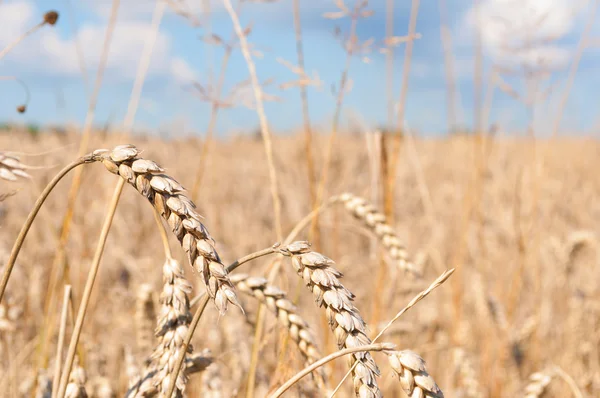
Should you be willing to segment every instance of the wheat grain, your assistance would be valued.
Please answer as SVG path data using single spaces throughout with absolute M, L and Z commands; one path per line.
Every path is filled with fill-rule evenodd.
M 195 204 L 185 195 L 183 187 L 171 177 L 161 173 L 165 171 L 155 162 L 138 157 L 140 151 L 132 145 L 121 145 L 111 150 L 95 150 L 92 155 L 92 160 L 101 161 L 110 172 L 119 175 L 146 197 L 168 223 L 188 256 L 190 263 L 202 276 L 208 292 L 221 314 L 226 312 L 228 302 L 240 307 L 233 286 L 214 246 L 214 242 L 204 225 L 200 222 L 201 216 L 197 213 Z
M 285 292 L 274 286 L 268 284 L 267 279 L 260 277 L 253 277 L 243 274 L 233 274 L 231 279 L 238 290 L 255 298 L 260 302 L 266 305 L 269 310 L 274 313 L 279 323 L 285 327 L 293 341 L 297 344 L 304 357 L 306 365 L 310 365 L 320 359 L 321 355 L 315 345 L 313 335 L 308 324 L 297 312 L 297 308 L 291 301 L 287 299 Z M 323 368 L 320 368 L 315 378 L 318 388 L 325 389 L 326 383 Z
M 317 305 L 325 307 L 327 317 L 331 328 L 334 333 L 339 348 L 351 348 L 370 344 L 371 342 L 366 333 L 366 323 L 353 303 L 354 295 L 340 283 L 339 278 L 343 275 L 333 267 L 334 261 L 319 253 L 312 251 L 308 242 L 298 241 L 277 250 L 283 255 L 291 257 L 294 268 L 303 279 L 306 285 L 312 292 Z M 358 397 L 381 397 L 382 395 L 375 378 L 381 374 L 370 353 L 366 352 L 359 352 L 352 355 L 350 365 L 355 367 L 353 371 L 354 390 Z
M 529 384 L 525 387 L 525 391 L 524 398 L 540 398 L 544 393 L 547 387 L 550 383 L 552 381 L 553 375 L 546 372 L 536 372 L 531 374 L 529 378 Z
M 71 372 L 69 376 L 69 382 L 66 389 L 65 398 L 87 398 L 88 396 L 86 392 L 85 385 L 87 378 L 85 370 L 76 362 L 74 365 Z
M 399 377 L 402 388 L 409 397 L 414 398 L 426 397 L 437 398 L 442 398 L 444 395 L 433 379 L 428 373 L 423 359 L 418 355 L 411 351 L 406 350 L 402 351 L 396 351 L 388 355 L 389 362 L 393 370 Z
M 0 179 L 3 179 L 7 181 L 16 181 L 20 178 L 24 178 L 28 179 L 32 177 L 24 170 L 30 169 L 30 167 L 22 163 L 18 157 L 5 152 L 0 152 Z
M 420 270 L 409 259 L 407 250 L 405 246 L 401 241 L 392 227 L 387 222 L 385 215 L 379 211 L 365 199 L 357 196 L 351 193 L 344 193 L 330 198 L 328 202 L 335 203 L 342 203 L 347 210 L 356 218 L 364 222 L 367 227 L 373 231 L 387 251 L 392 260 L 396 263 L 401 270 L 408 271 L 415 274 L 419 274 Z

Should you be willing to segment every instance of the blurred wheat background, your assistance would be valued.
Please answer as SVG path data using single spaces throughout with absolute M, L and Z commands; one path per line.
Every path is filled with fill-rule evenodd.
M 295 0 L 264 3 L 157 0 L 88 3 L 0 1 L 0 116 L 6 121 L 0 128 L 0 268 L 5 274 L 14 242 L 41 192 L 62 167 L 91 151 L 131 143 L 176 179 L 196 204 L 224 265 L 280 242 L 304 219 L 295 239 L 310 241 L 314 250 L 334 260 L 373 339 L 400 310 L 449 268 L 455 273 L 386 329 L 381 340 L 418 354 L 428 365 L 422 372 L 403 362 L 399 377 L 384 353 L 372 353 L 382 373 L 376 380 L 385 396 L 442 396 L 427 382 L 433 378 L 446 397 L 600 397 L 600 246 L 600 184 L 596 170 L 600 147 L 594 127 L 594 62 L 597 1 L 399 1 L 316 2 Z M 66 397 L 165 396 L 176 356 L 168 356 L 168 373 L 150 377 L 158 387 L 145 395 L 131 389 L 160 358 L 152 354 L 171 337 L 180 344 L 207 288 L 175 238 L 169 234 L 167 251 L 151 207 L 132 187 L 124 187 L 116 210 L 109 205 L 118 176 L 108 174 L 101 163 L 77 168 L 59 182 L 38 213 L 18 257 L 0 305 L 0 395 L 8 397 L 57 397 L 61 370 L 68 366 Z M 224 314 L 210 301 L 200 319 L 174 396 L 207 397 L 267 397 L 313 360 L 339 350 L 324 311 L 317 308 L 287 258 L 271 254 L 242 265 L 231 274 L 244 313 L 231 304 Z M 43 71 L 28 80 L 18 74 L 25 57 L 47 63 L 49 70 L 68 63 L 86 89 L 77 94 L 65 89 L 55 98 L 42 89 Z M 126 39 L 125 16 L 135 12 L 148 17 L 129 30 L 140 38 L 124 94 L 115 85 L 111 43 Z M 210 70 L 198 71 L 160 46 L 173 24 L 184 24 L 201 46 Z M 287 391 L 284 396 L 328 396 L 350 368 L 344 357 L 331 362 Z M 430 105 L 418 93 L 429 88 L 414 75 L 430 40 L 437 42 L 442 80 Z M 310 35 L 313 13 L 334 32 L 327 39 L 341 45 L 340 55 L 316 62 L 308 56 L 319 40 Z M 291 49 L 283 59 L 269 46 L 271 38 L 259 15 L 270 12 L 286 20 Z M 348 191 L 372 204 L 354 212 L 364 211 L 392 228 L 385 233 L 328 199 Z M 60 24 L 76 28 L 81 7 L 88 7 L 102 24 L 96 35 L 55 36 Z M 115 211 L 89 302 L 84 293 L 106 215 Z M 171 300 L 184 309 L 189 298 L 192 307 L 175 322 L 184 328 L 165 335 L 164 303 Z M 162 103 L 155 100 L 157 64 L 177 77 Z M 70 366 L 68 350 L 79 308 L 87 308 Z M 241 274 L 265 277 L 280 290 L 253 286 Z M 272 79 L 264 72 L 269 62 L 286 71 L 286 79 Z M 381 22 L 380 37 L 364 37 L 360 28 Z M 345 381 L 335 396 L 355 396 L 352 379 Z M 70 50 L 60 62 L 51 54 L 55 44 Z M 459 15 L 472 29 L 461 33 L 452 28 Z M 306 341 L 312 333 L 315 352 L 290 340 Z M 472 47 L 466 58 L 458 41 L 468 38 Z M 417 274 L 405 269 L 403 246 Z M 317 69 L 337 64 L 333 78 Z M 169 254 L 184 268 L 185 277 L 166 258 Z M 187 283 L 192 284 L 189 293 L 172 293 Z M 371 80 L 379 93 L 375 99 L 367 88 Z M 133 170 L 149 177 L 158 170 Z M 282 290 L 296 306 L 281 301 Z M 221 18 L 231 21 L 222 35 Z M 333 85 L 330 95 L 321 88 Z

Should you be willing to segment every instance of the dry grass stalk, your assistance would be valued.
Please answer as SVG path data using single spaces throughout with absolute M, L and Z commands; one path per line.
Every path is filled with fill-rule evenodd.
M 406 350 L 402 351 L 396 351 L 388 354 L 389 362 L 393 370 L 399 377 L 402 388 L 409 397 L 414 398 L 421 397 L 442 398 L 444 395 L 433 379 L 428 373 L 425 365 L 425 361 L 417 354 L 411 351 Z
M 321 355 L 315 345 L 313 335 L 308 324 L 297 312 L 296 306 L 286 297 L 285 292 L 274 286 L 268 284 L 267 279 L 260 277 L 253 277 L 243 274 L 234 274 L 231 279 L 238 290 L 255 298 L 260 302 L 265 304 L 268 309 L 275 314 L 277 319 L 288 331 L 292 339 L 298 346 L 305 359 L 306 365 L 310 365 L 320 359 Z M 320 369 L 315 380 L 319 388 L 324 389 L 326 384 L 325 376 L 324 372 Z
M 312 293 L 318 306 L 325 307 L 327 317 L 340 349 L 368 345 L 372 342 L 367 336 L 365 322 L 353 303 L 354 295 L 340 283 L 339 278 L 343 275 L 333 267 L 334 261 L 319 253 L 311 251 L 309 242 L 298 241 L 279 249 L 280 253 L 285 256 L 291 257 L 294 267 Z M 381 397 L 382 395 L 375 378 L 381 374 L 370 353 L 361 352 L 353 354 L 350 366 L 355 366 L 353 371 L 354 389 L 357 396 L 362 397 Z
M 544 394 L 546 389 L 552 380 L 554 375 L 546 372 L 536 372 L 531 374 L 529 378 L 529 384 L 525 387 L 525 391 L 524 398 L 540 398 Z
M 192 316 L 189 305 L 188 293 L 192 290 L 192 285 L 185 279 L 182 266 L 175 259 L 167 259 L 163 267 L 163 291 L 161 295 L 161 308 L 156 332 L 159 342 L 151 356 L 149 365 L 147 367 L 146 378 L 142 380 L 136 391 L 129 390 L 128 396 L 146 396 L 154 390 L 162 396 L 166 396 L 171 374 L 175 365 L 175 361 L 184 346 L 184 339 L 187 334 Z M 186 372 L 180 372 L 177 378 L 176 387 L 176 396 L 182 398 L 187 380 Z
M 345 207 L 353 216 L 362 221 L 373 231 L 388 252 L 390 257 L 394 260 L 400 269 L 416 274 L 421 273 L 414 264 L 409 260 L 407 250 L 392 227 L 387 223 L 387 219 L 384 214 L 380 212 L 371 204 L 366 199 L 358 197 L 351 193 L 344 193 L 329 199 L 329 202 L 342 203 Z
M 210 295 L 221 314 L 226 313 L 228 302 L 240 307 L 232 284 L 214 246 L 214 241 L 205 227 L 200 221 L 201 217 L 196 211 L 196 206 L 186 195 L 182 186 L 170 176 L 161 173 L 165 171 L 155 162 L 138 157 L 140 151 L 132 145 L 122 145 L 110 150 L 98 150 L 93 153 L 94 160 L 102 162 L 109 171 L 120 176 L 147 198 L 169 225 L 185 251 L 192 266 L 200 273 Z

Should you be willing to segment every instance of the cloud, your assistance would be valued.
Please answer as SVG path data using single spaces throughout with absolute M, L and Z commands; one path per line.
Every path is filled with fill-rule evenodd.
M 180 57 L 176 57 L 171 60 L 170 67 L 170 72 L 177 82 L 181 84 L 188 84 L 193 81 L 197 81 L 198 79 L 197 74 L 183 58 Z
M 62 35 L 59 26 L 45 27 L 24 45 L 17 46 L 9 55 L 11 61 L 35 73 L 67 76 L 79 74 L 80 70 L 76 47 L 78 43 L 82 51 L 87 69 L 95 69 L 99 63 L 106 34 L 106 22 L 97 24 L 87 21 L 82 24 L 75 37 Z M 107 62 L 107 71 L 112 77 L 130 79 L 134 77 L 147 39 L 153 34 L 148 17 L 148 21 L 118 20 L 114 30 Z M 35 24 L 37 14 L 42 15 L 27 0 L 0 5 L 0 44 L 4 45 Z M 173 69 L 185 78 L 191 77 L 191 69 L 183 59 L 173 56 L 171 52 L 171 36 L 159 30 L 154 46 L 152 59 L 148 75 L 167 75 L 173 73 Z
M 556 43 L 556 40 L 563 38 L 571 32 L 576 22 L 579 2 L 571 0 L 485 0 L 478 7 L 474 6 L 466 13 L 466 23 L 468 28 L 479 30 L 484 48 L 487 54 L 498 63 L 508 66 L 523 65 L 532 66 L 542 64 L 550 66 L 564 66 L 568 61 L 571 52 Z
M 32 23 L 35 12 L 35 8 L 30 3 L 24 2 L 17 2 L 0 5 L 0 46 L 4 47 L 14 41 L 28 29 L 32 27 Z M 42 15 L 39 16 L 39 22 L 42 19 Z

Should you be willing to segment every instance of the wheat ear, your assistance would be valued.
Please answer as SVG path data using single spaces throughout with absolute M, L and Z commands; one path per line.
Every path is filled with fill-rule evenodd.
M 69 376 L 69 382 L 67 386 L 65 394 L 65 398 L 87 398 L 88 396 L 86 392 L 85 385 L 87 379 L 85 370 L 76 362 L 73 367 L 71 372 Z
M 443 398 L 444 395 L 433 379 L 428 373 L 425 365 L 425 361 L 417 354 L 411 351 L 406 350 L 402 351 L 396 351 L 388 354 L 389 363 L 393 370 L 399 377 L 402 388 L 409 397 L 414 398 L 420 397 Z
M 152 376 L 143 378 L 141 383 L 136 383 L 137 392 L 131 392 L 133 396 L 147 396 L 147 391 L 155 390 L 162 395 L 166 395 L 172 373 L 175 366 L 175 361 L 184 345 L 184 339 L 188 331 L 192 316 L 190 311 L 188 294 L 192 289 L 191 284 L 185 279 L 181 265 L 175 259 L 167 259 L 163 266 L 163 289 L 160 300 L 161 305 L 156 332 L 159 341 L 150 358 L 150 362 L 147 367 L 146 374 Z M 179 372 L 176 383 L 175 396 L 182 398 L 187 380 L 185 372 Z
M 386 249 L 390 256 L 396 263 L 400 269 L 416 274 L 420 273 L 414 263 L 410 261 L 408 255 L 406 247 L 401 241 L 392 227 L 387 222 L 386 216 L 380 212 L 371 204 L 365 199 L 357 196 L 351 193 L 344 193 L 330 198 L 328 202 L 335 203 L 342 203 L 347 210 L 356 218 L 362 221 L 371 230 L 375 233 L 381 243 Z
M 318 306 L 325 308 L 330 327 L 334 333 L 339 348 L 352 348 L 372 344 L 366 333 L 366 323 L 353 303 L 354 295 L 340 283 L 339 279 L 343 275 L 334 268 L 335 262 L 322 254 L 312 251 L 308 242 L 298 241 L 277 250 L 283 255 L 291 258 L 294 267 L 312 293 Z M 381 374 L 370 353 L 366 352 L 357 352 L 352 355 L 350 365 L 355 367 L 352 373 L 355 392 L 358 397 L 383 397 L 377 384 L 376 377 Z
M 297 313 L 297 308 L 286 296 L 285 292 L 274 286 L 268 284 L 267 279 L 260 277 L 253 277 L 243 274 L 233 274 L 231 279 L 238 290 L 255 298 L 266 306 L 270 311 L 274 313 L 278 321 L 287 329 L 290 336 L 297 345 L 305 360 L 305 364 L 309 365 L 319 360 L 321 355 L 315 345 L 312 333 L 307 322 Z M 326 385 L 324 371 L 320 368 L 315 379 L 317 386 L 324 390 Z
M 4 152 L 0 152 L 0 179 L 3 179 L 7 181 L 16 181 L 20 178 L 32 178 L 25 170 L 29 169 L 30 167 L 22 163 L 18 157 L 9 154 Z
M 553 374 L 541 372 L 536 372 L 531 374 L 529 378 L 529 384 L 526 386 L 524 396 L 526 398 L 537 398 L 541 397 L 552 380 Z
M 196 206 L 186 194 L 184 189 L 178 182 L 168 175 L 162 174 L 164 170 L 155 162 L 138 157 L 141 152 L 135 147 L 131 145 L 122 145 L 111 150 L 97 150 L 92 153 L 93 160 L 101 161 L 110 172 L 119 175 L 146 197 L 159 213 L 168 223 L 187 255 L 191 265 L 202 275 L 209 294 L 221 314 L 226 313 L 228 301 L 241 308 L 225 268 L 214 246 L 214 241 L 205 227 L 200 221 L 201 217 L 196 211 Z

